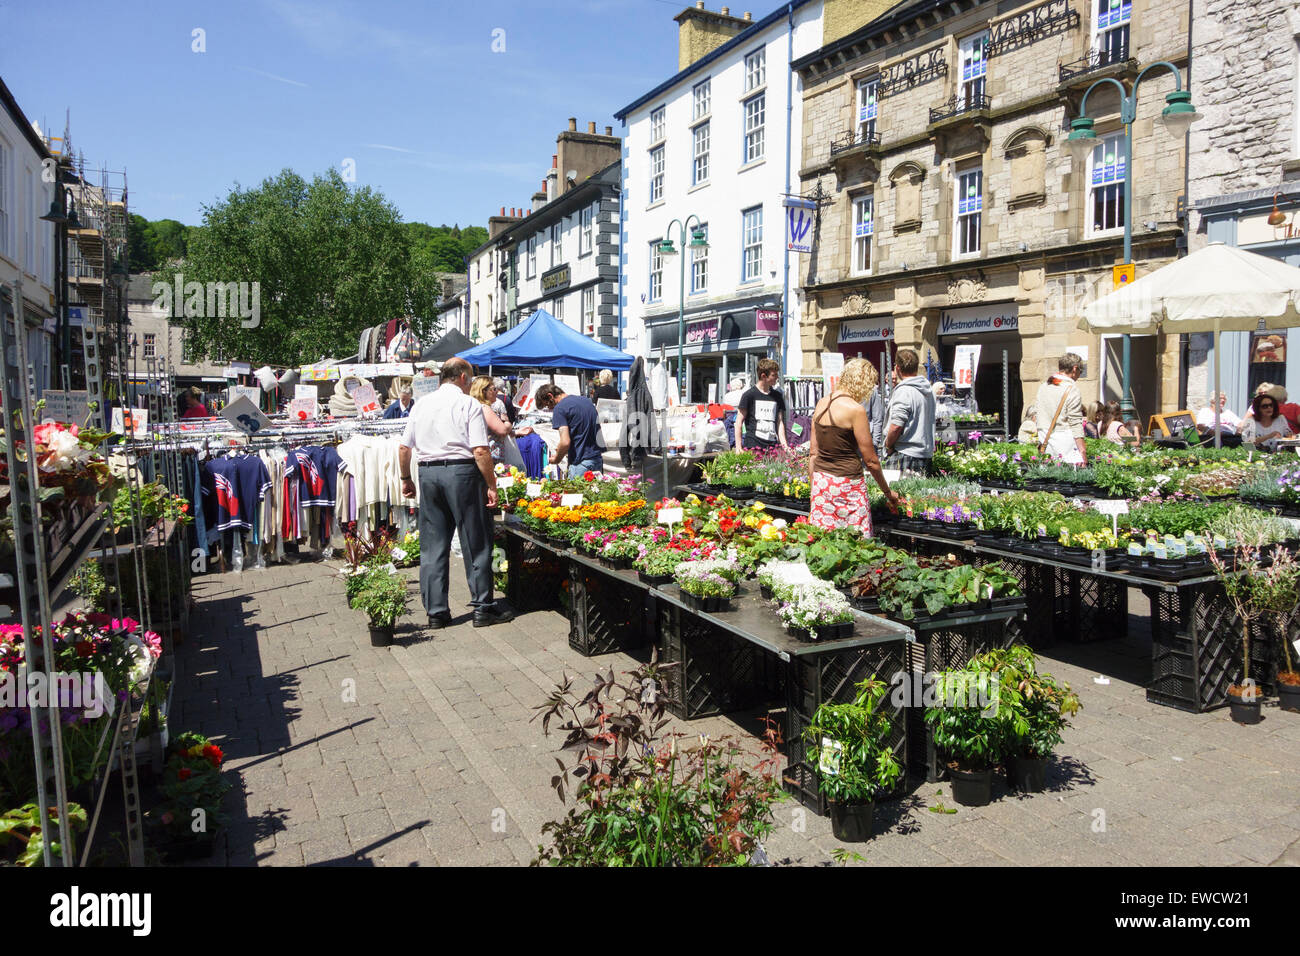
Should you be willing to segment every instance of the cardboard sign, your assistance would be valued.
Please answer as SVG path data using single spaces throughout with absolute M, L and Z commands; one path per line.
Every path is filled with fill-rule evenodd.
M 435 392 L 440 386 L 440 382 L 438 376 L 431 376 L 417 375 L 413 380 L 411 385 L 413 400 L 417 400 L 423 396 Z
M 681 506 L 674 508 L 661 508 L 658 512 L 657 517 L 658 523 L 672 525 L 681 523 L 683 519 L 684 510 Z
M 845 362 L 845 356 L 839 352 L 822 352 L 821 357 L 821 366 L 825 389 L 827 393 L 834 389 L 843 370 Z
M 45 403 L 41 420 L 81 425 L 89 415 L 88 400 L 88 392 L 84 390 L 67 391 L 46 389 L 42 394 Z
M 369 385 L 359 385 L 350 392 L 360 415 L 370 415 L 379 411 L 380 407 L 378 398 L 373 387 Z
M 576 508 L 582 506 L 584 500 L 582 493 L 573 493 L 571 494 L 562 494 L 560 503 L 561 507 L 570 508 Z
M 255 407 L 259 405 L 261 394 L 261 389 L 257 387 L 241 386 L 231 386 L 227 388 L 227 402 L 233 402 L 240 397 L 246 397 Z
M 148 411 L 144 409 L 115 407 L 112 412 L 111 423 L 111 430 L 116 433 L 126 435 L 133 438 L 141 438 L 146 437 L 148 429 Z
M 264 413 L 251 401 L 245 396 L 240 396 L 221 410 L 220 416 L 228 421 L 237 429 L 248 435 L 253 435 L 270 425 L 270 421 Z
M 295 388 L 295 395 L 288 405 L 288 416 L 291 421 L 301 421 L 312 420 L 316 418 L 318 405 L 316 388 L 311 385 L 297 384 Z

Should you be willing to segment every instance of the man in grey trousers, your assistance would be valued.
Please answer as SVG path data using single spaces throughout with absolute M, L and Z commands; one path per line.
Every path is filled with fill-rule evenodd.
M 448 596 L 450 546 L 453 532 L 458 532 L 470 591 L 474 628 L 512 620 L 515 612 L 506 605 L 493 602 L 492 550 L 494 541 L 488 509 L 496 505 L 496 487 L 483 406 L 468 394 L 474 369 L 462 359 L 454 358 L 442 365 L 439 389 L 420 398 L 412 407 L 399 449 L 399 464 L 404 496 L 416 497 L 411 464 L 413 453 L 419 468 L 420 496 L 421 590 L 430 628 L 445 628 L 451 621 Z

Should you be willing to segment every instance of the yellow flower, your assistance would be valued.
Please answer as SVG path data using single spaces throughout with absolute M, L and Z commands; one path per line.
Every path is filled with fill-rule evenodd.
M 749 515 L 745 517 L 744 522 L 746 526 L 752 528 L 757 526 L 758 522 L 754 515 Z
M 761 502 L 755 501 L 751 506 L 754 511 L 761 511 L 765 510 L 765 505 Z
M 692 493 L 687 496 L 686 500 L 689 504 L 696 505 L 700 504 L 700 500 L 696 494 Z

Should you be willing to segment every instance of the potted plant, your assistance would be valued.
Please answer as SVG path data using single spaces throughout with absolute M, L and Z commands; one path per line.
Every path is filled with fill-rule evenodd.
M 654 587 L 671 583 L 674 579 L 674 570 L 686 560 L 680 551 L 661 547 L 652 547 L 634 561 L 634 565 L 642 582 Z
M 352 606 L 367 613 L 372 646 L 382 647 L 391 645 L 396 620 L 408 610 L 409 596 L 406 579 L 385 568 L 378 568 L 370 571 Z
M 1077 695 L 1072 692 L 1068 684 L 1059 682 L 1052 676 L 1038 671 L 1036 658 L 1030 647 L 1014 645 L 1010 648 L 991 651 L 975 658 L 979 668 L 997 676 L 998 700 L 997 718 L 1003 721 L 1006 745 L 1005 767 L 1009 785 L 1023 792 L 1041 792 L 1045 786 L 1047 765 L 1054 748 L 1062 742 L 1061 731 L 1069 725 L 1067 717 L 1077 712 L 1081 706 Z
M 926 707 L 924 719 L 932 734 L 935 746 L 948 771 L 954 800 L 965 806 L 984 806 L 991 802 L 992 767 L 1001 759 L 1004 748 L 1004 723 L 997 719 L 996 677 L 990 680 L 987 672 L 979 672 L 972 661 L 966 668 L 938 673 L 933 690 L 933 706 Z
M 39 806 L 33 802 L 0 814 L 0 865 L 12 865 L 22 867 L 38 867 L 43 865 L 44 847 Z M 72 842 L 70 847 L 72 858 L 76 858 L 76 835 L 87 830 L 87 813 L 81 805 L 71 801 L 67 806 L 67 823 Z M 62 848 L 59 842 L 59 819 L 57 806 L 49 806 L 47 813 L 54 838 L 49 847 L 54 858 L 62 855 Z
M 1300 712 L 1300 672 L 1295 671 L 1290 648 L 1290 622 L 1300 601 L 1300 563 L 1292 552 L 1277 545 L 1270 552 L 1271 560 L 1267 567 L 1253 572 L 1248 583 L 1254 603 L 1282 649 L 1282 666 L 1275 677 L 1280 709 L 1292 712 Z
M 890 691 L 889 685 L 872 676 L 858 684 L 853 700 L 843 703 L 823 703 L 815 711 L 804 733 L 809 753 L 817 754 L 816 770 L 820 792 L 829 801 L 833 835 L 842 842 L 864 842 L 871 837 L 875 799 L 892 789 L 903 771 L 889 743 L 893 728 L 891 718 L 885 707 Z
M 784 601 L 779 610 L 780 619 L 794 635 L 803 640 L 828 640 L 851 636 L 854 626 L 854 610 L 842 593 L 828 582 L 818 581 L 795 586 L 788 600 Z
M 726 577 L 717 566 L 726 562 L 706 561 L 688 561 L 680 564 L 674 571 L 674 577 L 679 587 L 682 599 L 687 606 L 699 611 L 714 612 L 728 610 L 736 589 L 735 583 Z
M 169 855 L 173 860 L 200 859 L 211 855 L 216 833 L 224 819 L 221 810 L 222 798 L 231 785 L 223 777 L 221 770 L 224 755 L 220 748 L 199 733 L 187 732 L 177 736 L 172 742 L 160 785 L 163 801 L 154 818 L 170 839 Z
M 1231 565 L 1215 551 L 1210 552 L 1210 561 L 1224 589 L 1225 595 L 1235 610 L 1242 627 L 1242 668 L 1240 681 L 1230 685 L 1226 691 L 1232 720 L 1240 724 L 1257 724 L 1262 718 L 1260 689 L 1251 676 L 1251 625 L 1266 613 L 1272 586 L 1269 581 L 1260 550 L 1238 538 L 1237 560 Z

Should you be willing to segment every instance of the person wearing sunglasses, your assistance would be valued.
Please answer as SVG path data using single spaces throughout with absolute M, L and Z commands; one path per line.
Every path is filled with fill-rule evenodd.
M 1251 442 L 1259 444 L 1272 439 L 1292 437 L 1294 434 L 1286 418 L 1281 415 L 1278 402 L 1270 393 L 1260 393 L 1255 396 L 1251 405 L 1251 411 L 1242 421 L 1240 433 L 1243 442 Z

